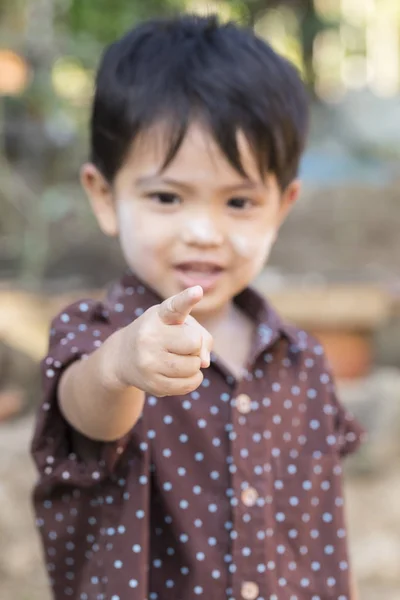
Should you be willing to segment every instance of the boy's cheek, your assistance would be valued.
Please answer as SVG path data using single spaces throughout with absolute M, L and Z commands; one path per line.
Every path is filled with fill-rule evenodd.
M 272 228 L 263 234 L 253 235 L 248 234 L 246 235 L 234 233 L 230 234 L 230 242 L 237 256 L 244 259 L 252 259 L 257 261 L 257 259 L 264 261 L 268 257 L 272 247 L 276 239 L 277 233 L 275 229 Z

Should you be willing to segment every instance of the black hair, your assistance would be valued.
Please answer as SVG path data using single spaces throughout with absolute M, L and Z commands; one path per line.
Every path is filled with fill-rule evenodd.
M 232 166 L 245 177 L 237 142 L 237 132 L 242 131 L 250 143 L 256 157 L 261 174 L 274 172 L 282 190 L 296 177 L 308 130 L 308 103 L 305 88 L 295 68 L 250 30 L 232 23 L 220 24 L 217 17 L 180 16 L 176 18 L 149 21 L 140 25 L 110 46 L 104 53 L 97 76 L 92 119 L 91 142 L 91 159 L 107 180 L 111 183 L 122 166 L 133 143 L 139 135 L 161 120 L 167 127 L 167 148 L 164 168 L 173 160 L 184 138 L 190 123 L 196 118 L 206 125 Z

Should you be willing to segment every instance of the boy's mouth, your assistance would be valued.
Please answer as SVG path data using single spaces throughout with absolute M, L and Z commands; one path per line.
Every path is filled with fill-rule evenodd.
M 223 267 L 215 263 L 198 261 L 180 263 L 174 267 L 180 285 L 183 289 L 196 285 L 200 285 L 205 293 L 213 289 L 224 271 Z

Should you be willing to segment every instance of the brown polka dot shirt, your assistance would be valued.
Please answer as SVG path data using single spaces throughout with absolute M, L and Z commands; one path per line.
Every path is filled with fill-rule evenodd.
M 186 396 L 160 399 L 148 396 L 141 419 L 126 437 L 114 443 L 98 443 L 82 438 L 93 459 L 84 461 L 76 449 L 70 428 L 60 414 L 57 402 L 57 384 L 63 370 L 74 361 L 94 351 L 113 331 L 124 326 L 160 299 L 130 273 L 111 289 L 105 302 L 81 301 L 67 308 L 53 322 L 48 356 L 43 361 L 44 401 L 39 413 L 32 448 L 39 474 L 33 497 L 49 575 L 56 600 L 269 600 L 349 600 L 349 570 L 343 505 L 341 457 L 357 447 L 363 430 L 338 402 L 320 344 L 306 333 L 283 323 L 274 311 L 251 289 L 237 296 L 236 303 L 257 322 L 257 331 L 246 375 L 238 382 L 214 356 L 200 389 Z

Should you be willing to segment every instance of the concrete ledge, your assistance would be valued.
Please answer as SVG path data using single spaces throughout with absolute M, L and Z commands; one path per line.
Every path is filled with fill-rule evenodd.
M 267 286 L 260 281 L 256 287 L 268 296 L 272 304 L 281 316 L 301 327 L 308 329 L 336 329 L 356 331 L 372 331 L 383 325 L 390 317 L 393 301 L 389 293 L 383 289 L 369 285 L 340 285 L 310 288 L 294 288 L 290 287 L 277 291 L 268 292 Z

